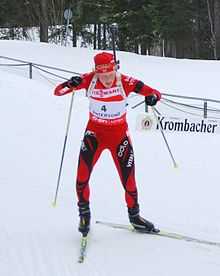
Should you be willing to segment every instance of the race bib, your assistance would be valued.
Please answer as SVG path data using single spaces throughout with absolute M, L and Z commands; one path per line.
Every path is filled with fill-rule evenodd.
M 120 101 L 110 102 L 106 102 L 100 101 L 90 98 L 90 104 L 89 109 L 91 114 L 98 118 L 103 119 L 117 119 L 124 115 L 126 112 L 126 101 L 125 99 Z

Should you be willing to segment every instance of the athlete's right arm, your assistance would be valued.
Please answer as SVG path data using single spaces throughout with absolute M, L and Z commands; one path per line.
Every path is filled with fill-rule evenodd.
M 56 87 L 54 91 L 54 95 L 58 96 L 62 96 L 72 92 L 76 90 L 84 89 L 88 89 L 91 79 L 92 79 L 93 73 L 89 73 L 79 76 L 75 76 L 70 79 L 69 80 L 58 85 Z

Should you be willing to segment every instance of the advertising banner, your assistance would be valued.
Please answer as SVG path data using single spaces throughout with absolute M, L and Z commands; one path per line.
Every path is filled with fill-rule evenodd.
M 162 115 L 158 115 L 156 119 L 152 114 L 148 114 L 146 113 L 144 114 L 139 114 L 137 118 L 136 125 L 136 129 L 140 131 L 159 130 L 160 130 L 160 128 L 164 131 L 179 133 L 196 133 L 219 134 L 220 132 L 220 120 L 215 120 L 200 118 L 199 119 L 195 118 L 190 118 L 182 117 L 184 118 L 176 117 L 167 117 Z

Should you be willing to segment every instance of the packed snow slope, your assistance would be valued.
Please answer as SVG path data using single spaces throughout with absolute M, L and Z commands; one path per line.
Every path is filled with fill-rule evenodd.
M 92 227 L 85 264 L 77 264 L 80 236 L 77 230 L 78 222 L 75 189 L 75 182 L 79 148 L 88 115 L 88 101 L 83 91 L 77 93 L 74 97 L 73 111 L 63 168 L 57 207 L 52 207 L 62 150 L 71 95 L 57 97 L 53 96 L 53 90 L 56 84 L 62 81 L 34 69 L 33 80 L 29 80 L 27 67 L 16 68 L 0 66 L 0 123 L 1 127 L 0 144 L 0 162 L 1 166 L 0 181 L 0 275 L 9 276 L 80 276 L 151 275 L 162 276 L 209 275 L 216 276 L 220 274 L 220 248 L 218 248 L 106 228 L 95 224 L 96 219 L 121 223 L 128 222 L 123 190 L 109 153 L 103 153 L 95 168 L 90 181 L 91 192 Z M 160 132 L 138 132 L 135 127 L 136 117 L 145 110 L 143 106 L 133 110 L 131 105 L 143 99 L 135 97 L 129 100 L 128 119 L 135 152 L 137 181 L 141 214 L 160 228 L 214 241 L 220 241 L 219 184 L 220 173 L 219 168 L 219 136 L 210 134 L 177 134 L 165 133 L 179 168 L 174 169 Z M 179 60 L 155 57 L 145 57 L 119 51 L 118 56 L 121 62 L 121 71 L 139 78 L 162 92 L 219 99 L 219 81 L 220 63 L 213 61 Z M 10 41 L 0 41 L 0 55 L 62 68 L 78 72 L 86 72 L 91 70 L 94 51 L 86 49 L 75 49 L 37 43 Z M 157 110 L 164 109 L 161 102 Z M 7 62 L 0 59 L 0 65 Z M 70 73 L 61 76 L 70 77 Z M 172 116 L 172 109 L 167 115 Z

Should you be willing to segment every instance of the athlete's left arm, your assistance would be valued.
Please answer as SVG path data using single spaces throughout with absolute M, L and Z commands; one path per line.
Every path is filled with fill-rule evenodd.
M 54 91 L 54 95 L 58 96 L 62 96 L 70 93 L 73 92 L 73 93 L 78 90 L 83 89 L 88 89 L 89 86 L 92 79 L 94 75 L 94 72 L 89 72 L 91 73 L 86 73 L 80 76 L 75 76 L 73 77 L 69 80 L 57 85 Z
M 122 75 L 122 80 L 123 86 L 127 96 L 132 92 L 145 96 L 145 97 L 154 95 L 158 98 L 156 99 L 159 100 L 161 99 L 161 93 L 157 90 L 145 84 L 141 81 L 129 76 Z

